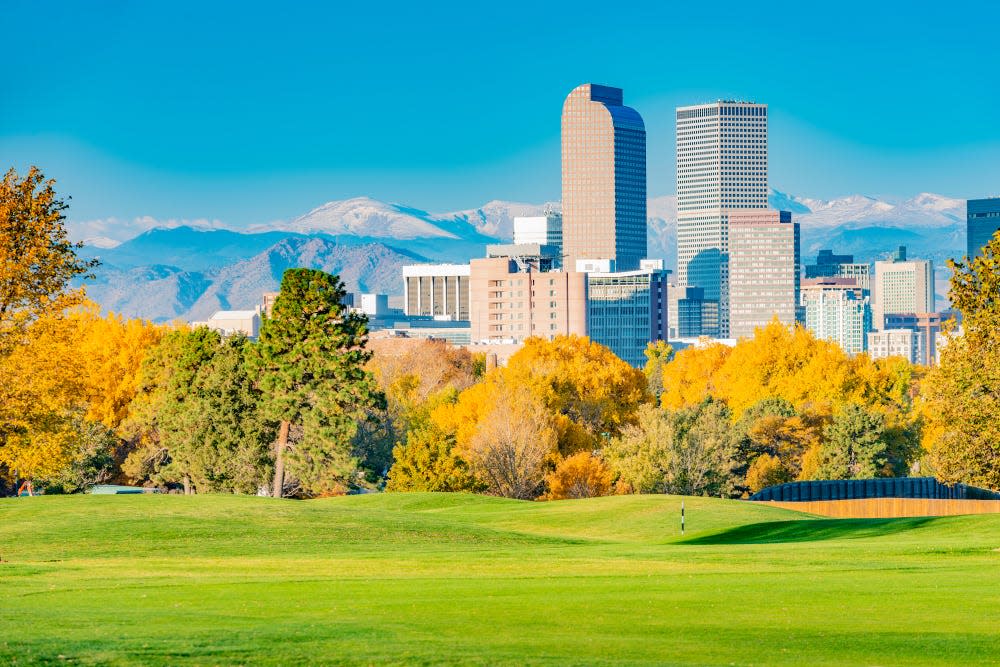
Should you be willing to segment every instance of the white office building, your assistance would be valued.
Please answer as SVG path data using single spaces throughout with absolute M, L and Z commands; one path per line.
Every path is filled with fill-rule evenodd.
M 470 264 L 420 264 L 403 266 L 404 290 L 404 314 L 411 317 L 416 316 L 433 317 L 458 321 L 468 321 L 470 317 Z
M 513 241 L 514 245 L 535 244 L 545 246 L 553 246 L 561 249 L 563 241 L 562 232 L 562 214 L 557 212 L 551 212 L 541 216 L 515 217 L 513 221 Z
M 801 300 L 805 313 L 805 326 L 819 339 L 835 341 L 847 352 L 852 355 L 865 351 L 868 342 L 867 337 L 872 327 L 872 313 L 868 295 L 850 279 L 842 278 L 804 280 L 801 288 Z
M 203 326 L 216 331 L 225 336 L 241 333 L 252 339 L 256 339 L 259 334 L 261 318 L 259 310 L 228 310 L 226 311 L 218 311 L 210 317 L 207 321 L 190 323 L 193 328 Z
M 704 289 L 704 299 L 719 301 L 719 337 L 729 337 L 728 275 L 729 231 L 728 212 L 734 209 L 765 209 L 768 205 L 768 134 L 767 105 L 734 101 L 721 101 L 713 103 L 676 108 L 677 141 L 678 267 L 678 286 Z
M 923 363 L 924 353 L 922 346 L 922 338 L 917 332 L 910 329 L 888 329 L 881 331 L 876 331 L 868 333 L 868 354 L 873 359 L 881 359 L 891 357 L 902 357 L 914 364 Z
M 931 313 L 935 311 L 934 281 L 933 261 L 929 260 L 907 260 L 905 247 L 901 247 L 890 260 L 875 262 L 875 277 L 872 295 L 874 328 L 881 330 L 885 328 L 885 316 L 890 314 L 911 313 Z

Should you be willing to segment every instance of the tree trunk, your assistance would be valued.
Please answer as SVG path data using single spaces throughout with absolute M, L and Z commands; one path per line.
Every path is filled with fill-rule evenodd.
M 191 488 L 190 479 L 188 476 L 184 476 L 183 479 L 184 495 L 191 495 Z
M 282 497 L 284 481 L 284 452 L 287 445 L 290 423 L 284 420 L 280 422 L 278 437 L 275 446 L 275 467 L 272 496 L 278 498 Z

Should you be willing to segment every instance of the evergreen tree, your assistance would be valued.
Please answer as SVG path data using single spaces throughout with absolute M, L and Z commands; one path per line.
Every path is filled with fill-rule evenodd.
M 275 427 L 260 416 L 261 395 L 247 371 L 246 357 L 251 345 L 245 336 L 239 335 L 224 339 L 216 332 L 203 327 L 190 331 L 177 331 L 168 335 L 144 363 L 142 382 L 125 429 L 137 439 L 138 446 L 125 463 L 125 471 L 134 478 L 148 478 L 160 483 L 183 483 L 185 491 L 253 493 L 264 484 L 271 465 L 270 449 Z
M 278 434 L 274 447 L 274 465 L 273 496 L 282 497 L 287 471 L 307 494 L 329 493 L 344 488 L 356 471 L 357 463 L 351 452 L 351 445 L 361 419 L 372 410 L 385 407 L 385 400 L 365 366 L 371 355 L 367 348 L 367 319 L 362 315 L 346 313 L 342 302 L 346 293 L 339 278 L 319 270 L 291 269 L 285 272 L 272 314 L 262 322 L 259 341 L 254 347 L 253 364 L 263 396 L 264 416 L 278 424 Z M 301 426 L 301 437 L 290 446 L 289 433 L 293 425 Z

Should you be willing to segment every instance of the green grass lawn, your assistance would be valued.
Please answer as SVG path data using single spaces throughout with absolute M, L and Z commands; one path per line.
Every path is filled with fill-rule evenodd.
M 389 494 L 305 501 L 217 496 L 73 496 L 0 500 L 0 664 L 260 665 L 477 664 L 664 664 L 943 665 L 1000 663 L 1000 515 L 888 520 L 822 520 L 779 509 L 715 499 L 686 498 L 688 533 L 679 535 L 679 497 L 637 496 L 543 503 L 443 494 Z

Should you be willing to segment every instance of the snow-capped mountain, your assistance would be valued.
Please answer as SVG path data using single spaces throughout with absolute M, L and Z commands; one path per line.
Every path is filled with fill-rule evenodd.
M 429 214 L 421 210 L 383 202 L 366 197 L 359 197 L 346 200 L 328 202 L 291 221 L 257 225 L 247 230 L 252 232 L 269 231 L 287 231 L 303 234 L 351 235 L 378 238 L 410 239 L 421 238 L 458 238 L 454 234 L 434 224 Z
M 855 227 L 873 225 L 892 227 L 923 228 L 945 227 L 964 222 L 965 217 L 965 201 L 928 193 L 922 193 L 909 199 L 899 200 L 889 197 L 880 198 L 862 195 L 852 195 L 831 200 L 800 198 L 772 190 L 770 200 L 772 207 L 792 211 L 803 226 L 828 227 L 850 225 Z
M 398 267 L 407 262 L 466 262 L 469 258 L 483 256 L 486 244 L 510 241 L 515 216 L 541 215 L 547 209 L 559 210 L 558 202 L 535 204 L 494 200 L 478 208 L 434 214 L 415 207 L 363 197 L 327 203 L 289 221 L 262 224 L 243 229 L 225 229 L 221 222 L 177 226 L 176 220 L 160 226 L 150 217 L 119 225 L 93 220 L 77 228 L 77 238 L 88 238 L 82 254 L 103 261 L 90 294 L 104 306 L 131 315 L 160 319 L 206 313 L 212 303 L 234 308 L 253 307 L 250 295 L 259 289 L 276 289 L 282 268 L 293 265 L 312 266 L 340 271 L 352 289 L 402 292 Z M 959 257 L 965 252 L 964 201 L 926 193 L 907 199 L 853 195 L 830 200 L 803 198 L 772 190 L 769 202 L 774 209 L 790 210 L 802 229 L 801 248 L 803 263 L 809 263 L 821 247 L 855 255 L 855 261 L 871 261 L 884 257 L 900 245 L 907 245 L 911 256 L 933 259 L 940 268 L 949 257 Z M 664 259 L 667 267 L 676 267 L 677 197 L 663 196 L 648 200 L 648 257 Z M 235 279 L 242 272 L 256 276 L 249 282 Z M 259 257 L 286 258 L 265 263 Z M 117 238 L 115 229 L 130 238 Z M 323 244 L 309 244 L 318 238 Z

